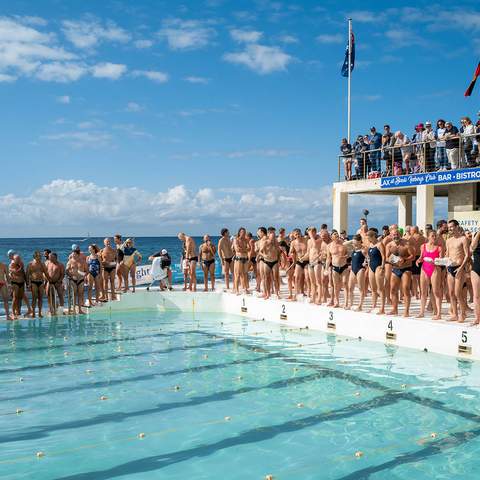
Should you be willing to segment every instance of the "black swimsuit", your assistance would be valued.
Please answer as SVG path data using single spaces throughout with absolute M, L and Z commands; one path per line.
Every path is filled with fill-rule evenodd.
M 333 271 L 334 271 L 340 275 L 342 275 L 344 271 L 348 268 L 348 264 L 346 264 L 340 267 L 338 266 L 332 266 Z
M 203 260 L 203 264 L 206 268 L 210 268 L 211 265 L 215 263 L 215 259 L 212 259 L 208 260 Z
M 272 270 L 274 267 L 278 262 L 278 260 L 274 261 L 268 261 L 264 259 L 261 260 Z
M 309 264 L 309 261 L 307 260 L 305 261 L 296 261 L 295 263 L 303 269 Z
M 235 262 L 236 261 L 238 261 L 243 264 L 244 264 L 248 262 L 248 258 L 244 257 L 234 257 Z
M 472 269 L 476 274 L 480 276 L 480 241 L 479 243 L 473 252 L 473 260 Z
M 31 280 L 30 283 L 36 285 L 38 287 L 40 287 L 45 282 L 36 280 Z
M 362 251 L 360 250 L 352 252 L 352 261 L 351 265 L 352 267 L 352 271 L 356 276 L 358 272 L 364 268 L 365 257 Z
M 233 258 L 234 257 L 229 257 L 231 258 L 224 258 L 224 261 L 230 264 L 232 262 Z
M 375 273 L 377 268 L 382 265 L 382 256 L 380 250 L 375 245 L 374 247 L 370 247 L 368 250 L 369 260 L 369 266 L 371 271 Z

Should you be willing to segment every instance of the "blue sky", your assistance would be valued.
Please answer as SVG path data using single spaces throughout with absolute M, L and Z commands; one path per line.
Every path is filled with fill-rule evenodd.
M 457 7 L 450 2 L 397 2 L 393 9 L 378 1 L 361 7 L 358 2 L 301 2 L 201 0 L 188 2 L 139 0 L 71 1 L 50 0 L 1 2 L 0 25 L 0 88 L 3 179 L 0 188 L 0 236 L 102 234 L 108 229 L 133 231 L 138 235 L 175 233 L 179 228 L 198 233 L 216 230 L 225 223 L 233 228 L 243 223 L 250 228 L 267 222 L 292 226 L 331 221 L 331 183 L 336 179 L 338 143 L 346 129 L 346 80 L 339 75 L 346 42 L 346 18 L 352 16 L 357 44 L 357 62 L 353 78 L 353 133 L 363 133 L 372 125 L 389 124 L 410 134 L 415 123 L 445 117 L 457 123 L 461 115 L 476 116 L 478 90 L 469 100 L 462 97 L 480 57 L 480 8 L 471 0 Z M 389 204 L 358 198 L 353 202 L 352 221 L 367 201 L 374 220 L 384 223 L 393 212 Z

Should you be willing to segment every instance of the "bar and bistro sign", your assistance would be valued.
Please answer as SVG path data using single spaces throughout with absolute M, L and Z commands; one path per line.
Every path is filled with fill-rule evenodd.
M 478 168 L 473 168 L 444 171 L 422 173 L 396 176 L 392 177 L 385 177 L 381 178 L 381 188 L 383 189 L 405 187 L 409 187 L 421 185 L 427 185 L 447 183 L 453 183 L 469 181 L 480 181 L 480 167 Z

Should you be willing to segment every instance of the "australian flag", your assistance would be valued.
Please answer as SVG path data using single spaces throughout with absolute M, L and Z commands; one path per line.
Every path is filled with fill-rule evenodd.
M 342 64 L 341 75 L 344 77 L 348 77 L 349 46 L 348 42 L 347 45 L 345 55 L 345 59 L 343 65 Z M 352 72 L 354 68 L 355 58 L 355 44 L 354 35 L 352 31 L 351 33 L 351 49 L 352 47 L 351 55 L 351 59 L 350 72 Z

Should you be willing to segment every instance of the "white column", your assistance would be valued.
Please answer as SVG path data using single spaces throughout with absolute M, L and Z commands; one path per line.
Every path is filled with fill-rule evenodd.
M 408 225 L 412 225 L 412 195 L 408 194 L 403 195 L 398 195 L 398 223 L 397 221 L 399 227 L 404 229 Z
M 426 224 L 433 224 L 434 218 L 434 185 L 422 185 L 416 187 L 416 223 L 419 228 L 425 230 Z
M 344 230 L 348 232 L 348 193 L 340 191 L 339 189 L 333 188 L 333 228 L 340 232 Z

